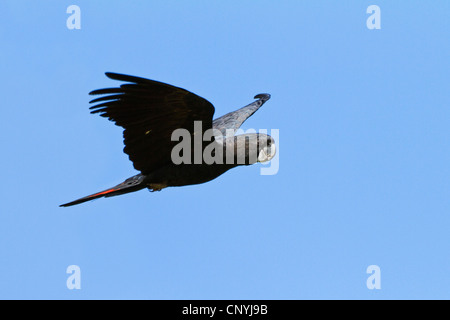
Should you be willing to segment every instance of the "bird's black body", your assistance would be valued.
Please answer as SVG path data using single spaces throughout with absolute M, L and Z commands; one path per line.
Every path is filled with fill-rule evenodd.
M 102 197 L 108 197 L 136 191 L 146 188 L 152 191 L 158 191 L 166 187 L 181 186 L 199 184 L 213 180 L 228 170 L 239 165 L 249 165 L 257 161 L 253 155 L 258 155 L 262 148 L 273 143 L 273 139 L 266 135 L 254 134 L 234 136 L 234 132 L 240 127 L 242 123 L 262 106 L 271 97 L 267 93 L 255 96 L 258 100 L 245 107 L 225 115 L 213 121 L 214 106 L 206 100 L 186 90 L 163 83 L 147 79 L 112 73 L 105 73 L 109 78 L 129 82 L 118 87 L 92 91 L 90 94 L 103 96 L 90 102 L 99 103 L 91 108 L 93 113 L 98 113 L 124 128 L 124 152 L 128 155 L 134 166 L 141 173 L 110 189 L 61 205 L 69 206 Z M 174 164 L 172 150 L 180 142 L 172 140 L 172 133 L 178 129 L 185 129 L 192 138 L 192 149 L 200 146 L 194 145 L 195 137 L 202 136 L 207 129 L 215 129 L 216 135 L 208 141 L 201 140 L 200 147 L 202 152 L 208 144 L 224 152 L 218 157 L 223 160 L 208 165 L 202 157 L 200 162 L 192 160 L 187 163 Z M 242 153 L 244 162 L 227 162 L 226 154 L 227 148 L 231 148 L 238 153 Z M 201 128 L 195 125 L 195 121 L 201 122 Z M 217 134 L 225 140 L 219 140 Z

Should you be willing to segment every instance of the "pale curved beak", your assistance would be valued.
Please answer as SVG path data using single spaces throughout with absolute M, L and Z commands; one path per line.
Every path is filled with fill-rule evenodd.
M 269 161 L 275 156 L 276 152 L 276 148 L 274 143 L 272 143 L 271 146 L 265 146 L 260 152 L 258 156 L 258 162 L 265 162 Z

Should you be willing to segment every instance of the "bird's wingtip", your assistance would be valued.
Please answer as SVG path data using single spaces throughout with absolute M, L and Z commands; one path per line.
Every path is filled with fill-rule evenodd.
M 112 72 L 105 72 L 106 77 L 107 77 L 114 80 L 119 76 L 123 75 L 118 73 Z
M 265 101 L 269 100 L 271 97 L 271 95 L 267 93 L 260 93 L 262 94 L 258 94 L 253 98 L 255 99 L 259 99 Z

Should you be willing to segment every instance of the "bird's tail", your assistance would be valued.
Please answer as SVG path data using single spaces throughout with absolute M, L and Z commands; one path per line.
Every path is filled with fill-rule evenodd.
M 88 201 L 96 199 L 103 197 L 110 197 L 123 194 L 140 190 L 146 187 L 144 181 L 145 175 L 139 174 L 130 178 L 129 178 L 122 183 L 116 186 L 100 192 L 87 196 L 71 202 L 60 205 L 60 207 L 66 207 L 79 204 Z

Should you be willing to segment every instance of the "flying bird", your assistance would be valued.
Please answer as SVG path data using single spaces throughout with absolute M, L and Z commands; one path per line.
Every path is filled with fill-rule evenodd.
M 240 109 L 213 120 L 214 107 L 209 101 L 187 90 L 164 83 L 139 77 L 107 72 L 106 76 L 111 79 L 126 82 L 119 87 L 93 90 L 89 95 L 102 95 L 89 103 L 98 103 L 90 107 L 92 113 L 107 118 L 123 128 L 124 144 L 124 151 L 140 173 L 109 189 L 60 205 L 66 207 L 103 197 L 109 197 L 137 191 L 146 188 L 152 191 L 159 191 L 164 188 L 199 184 L 211 181 L 230 169 L 238 166 L 270 161 L 275 155 L 275 143 L 271 136 L 261 133 L 251 133 L 235 135 L 240 126 L 270 98 L 270 94 L 259 94 L 255 96 L 257 100 Z M 178 138 L 184 137 L 186 141 L 174 139 L 173 134 L 177 129 L 182 135 Z

